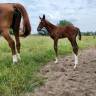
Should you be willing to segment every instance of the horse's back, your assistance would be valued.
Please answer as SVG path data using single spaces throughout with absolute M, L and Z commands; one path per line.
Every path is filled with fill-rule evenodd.
M 14 9 L 12 4 L 10 3 L 0 3 L 0 10 L 9 11 L 13 11 Z
M 63 26 L 58 26 L 57 29 L 56 29 L 60 39 L 61 38 L 70 37 L 68 38 L 75 36 L 77 33 L 77 28 L 75 26 L 71 25 L 67 25 Z
M 12 22 L 13 15 L 14 11 L 14 8 L 12 4 L 6 3 L 0 3 L 0 29 L 4 28 L 5 27 L 10 27 L 10 26 Z

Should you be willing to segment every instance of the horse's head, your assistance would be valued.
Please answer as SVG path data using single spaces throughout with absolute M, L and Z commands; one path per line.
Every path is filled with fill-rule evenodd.
M 41 31 L 42 29 L 43 28 L 44 28 L 46 24 L 45 16 L 44 14 L 42 19 L 39 15 L 40 21 L 40 22 L 37 28 L 37 31 Z

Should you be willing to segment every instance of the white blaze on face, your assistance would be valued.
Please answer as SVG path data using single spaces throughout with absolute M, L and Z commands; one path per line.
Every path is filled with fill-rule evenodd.
M 78 55 L 74 54 L 75 59 L 75 63 L 74 68 L 76 68 L 76 66 L 78 63 Z
M 17 63 L 18 59 L 17 61 L 17 55 L 13 55 L 13 64 Z
M 55 61 L 55 63 L 58 63 L 58 58 L 56 56 Z

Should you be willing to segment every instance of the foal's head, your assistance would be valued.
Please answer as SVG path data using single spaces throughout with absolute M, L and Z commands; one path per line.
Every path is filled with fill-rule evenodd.
M 42 19 L 39 15 L 40 21 L 40 22 L 38 26 L 37 31 L 41 31 L 43 27 L 44 28 L 46 25 L 45 15 L 44 14 Z

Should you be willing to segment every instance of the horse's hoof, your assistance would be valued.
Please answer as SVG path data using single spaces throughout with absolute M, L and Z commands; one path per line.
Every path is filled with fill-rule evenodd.
M 19 56 L 18 61 L 21 61 L 21 57 L 20 58 Z
M 13 64 L 17 64 L 19 62 L 16 61 L 14 62 L 13 63 Z
M 17 54 L 17 58 L 20 62 L 21 60 L 20 54 Z

